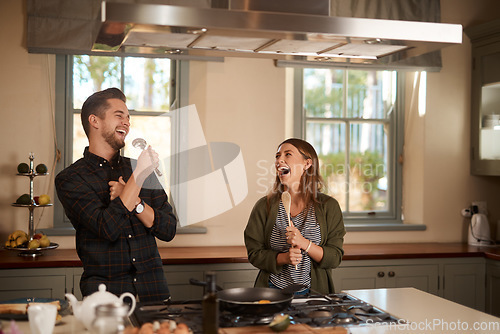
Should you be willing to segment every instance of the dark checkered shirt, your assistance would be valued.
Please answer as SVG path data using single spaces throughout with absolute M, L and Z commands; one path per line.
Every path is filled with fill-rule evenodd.
M 110 202 L 109 181 L 117 181 L 121 175 L 126 183 L 133 172 L 132 166 L 133 160 L 117 155 L 110 162 L 90 152 L 86 147 L 83 157 L 57 175 L 55 182 L 57 193 L 67 215 L 76 230 L 76 248 L 84 269 L 80 284 L 82 294 L 86 296 L 98 290 L 99 284 L 104 283 L 109 291 L 117 295 L 127 291 L 138 296 L 141 302 L 159 302 L 170 296 L 155 238 L 166 241 L 171 241 L 175 237 L 177 220 L 167 200 L 167 196 L 153 173 L 145 181 L 139 195 L 154 211 L 154 223 L 152 228 L 146 228 L 136 216 L 126 208 L 119 197 Z

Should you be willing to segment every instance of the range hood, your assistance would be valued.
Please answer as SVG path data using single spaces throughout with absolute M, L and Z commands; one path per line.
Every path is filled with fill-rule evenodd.
M 329 1 L 320 1 L 319 10 L 308 1 L 286 0 L 261 1 L 251 0 L 228 0 L 226 8 L 203 8 L 169 5 L 120 3 L 103 1 L 101 5 L 100 26 L 92 48 L 93 52 L 163 56 L 254 57 L 290 61 L 321 62 L 325 63 L 336 62 L 370 64 L 396 63 L 417 57 L 462 42 L 462 26 L 457 24 L 329 16 Z

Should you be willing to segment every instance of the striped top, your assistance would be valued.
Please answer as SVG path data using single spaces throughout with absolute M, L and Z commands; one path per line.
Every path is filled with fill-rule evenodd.
M 311 284 L 311 257 L 302 249 L 302 261 L 298 264 L 296 269 L 294 265 L 285 264 L 279 274 L 270 273 L 270 282 L 280 289 L 282 289 L 294 283 L 303 284 L 310 288 Z M 321 234 L 320 227 L 316 220 L 314 206 L 310 205 L 308 209 L 304 210 L 295 217 L 291 218 L 293 224 L 301 233 L 305 238 L 317 245 L 321 242 Z M 280 200 L 279 208 L 275 224 L 272 231 L 270 240 L 271 248 L 280 252 L 287 252 L 291 245 L 287 243 L 285 232 L 288 225 L 288 221 L 286 212 L 282 202 Z

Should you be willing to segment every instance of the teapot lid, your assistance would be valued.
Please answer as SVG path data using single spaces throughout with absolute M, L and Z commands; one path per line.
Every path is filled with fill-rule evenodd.
M 86 300 L 90 300 L 95 303 L 102 304 L 114 302 L 119 300 L 119 298 L 110 292 L 106 291 L 106 285 L 104 284 L 100 284 L 98 288 L 99 291 L 97 291 L 90 295 L 84 298 L 84 304 Z

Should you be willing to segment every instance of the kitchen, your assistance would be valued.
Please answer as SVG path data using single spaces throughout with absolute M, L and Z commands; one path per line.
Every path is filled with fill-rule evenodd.
M 471 45 L 465 33 L 462 44 L 442 49 L 443 67 L 440 72 L 427 74 L 427 112 L 425 117 L 412 119 L 406 126 L 403 201 L 405 223 L 427 226 L 423 231 L 362 231 L 348 232 L 345 239 L 347 256 L 351 245 L 409 243 L 417 245 L 421 243 L 465 243 L 467 222 L 459 213 L 473 201 L 484 201 L 488 203 L 489 216 L 493 232 L 500 215 L 498 200 L 500 178 L 493 176 L 472 176 L 469 169 L 470 161 Z M 208 231 L 204 234 L 178 234 L 172 242 L 165 244 L 167 257 L 172 254 L 167 248 L 194 247 L 235 247 L 243 245 L 243 232 L 251 207 L 260 196 L 257 176 L 261 169 L 251 161 L 267 160 L 271 165 L 276 144 L 293 134 L 288 123 L 289 119 L 286 84 L 289 77 L 286 69 L 275 67 L 271 60 L 232 58 L 226 58 L 224 62 L 190 62 L 189 103 L 195 104 L 207 139 L 216 142 L 232 141 L 240 146 L 244 155 L 248 184 L 248 195 L 243 202 L 231 210 L 201 223 Z M 45 161 L 50 168 L 54 157 L 54 136 L 52 118 L 55 89 L 55 58 L 51 55 L 31 54 L 26 51 L 25 31 L 26 17 L 24 1 L 7 0 L 1 2 L 2 48 L 0 67 L 2 75 L 0 107 L 3 117 L 1 136 L 5 144 L 1 148 L 5 158 L 1 182 L 6 191 L 2 197 L 1 233 L 4 238 L 14 230 L 26 227 L 26 213 L 9 205 L 26 189 L 26 180 L 15 177 L 15 168 L 19 162 L 26 161 L 29 152 L 35 152 L 37 161 Z M 465 28 L 496 19 L 499 5 L 494 1 L 441 0 L 441 22 L 462 24 Z M 59 250 L 74 250 L 74 236 L 51 236 L 51 240 L 59 245 Z M 55 198 L 52 177 L 37 178 L 35 186 Z M 46 208 L 37 228 L 50 228 L 53 223 L 53 211 Z M 235 119 L 246 126 L 228 126 L 228 117 Z M 254 128 L 260 129 L 256 135 Z

